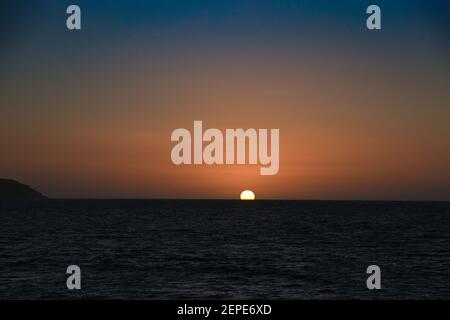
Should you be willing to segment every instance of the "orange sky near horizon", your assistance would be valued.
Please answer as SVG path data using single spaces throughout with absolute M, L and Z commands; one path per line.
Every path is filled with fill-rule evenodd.
M 154 91 L 150 95 L 143 83 L 151 83 L 152 79 L 132 78 L 108 74 L 101 78 L 94 94 L 75 95 L 72 104 L 79 107 L 77 112 L 66 112 L 67 108 L 58 107 L 58 102 L 67 101 L 67 96 L 56 90 L 56 96 L 41 94 L 40 104 L 52 109 L 45 120 L 39 118 L 39 114 L 11 115 L 12 119 L 22 117 L 22 124 L 2 131 L 2 136 L 13 136 L 14 140 L 2 140 L 2 148 L 9 150 L 8 157 L 2 159 L 2 172 L 12 173 L 10 177 L 29 183 L 50 196 L 58 197 L 183 198 L 237 198 L 243 189 L 252 189 L 259 199 L 408 199 L 423 191 L 444 189 L 436 197 L 442 197 L 450 181 L 447 166 L 450 161 L 450 141 L 438 137 L 450 136 L 446 109 L 442 110 L 442 116 L 430 115 L 421 100 L 410 99 L 411 93 L 391 89 L 397 81 L 409 81 L 405 79 L 384 79 L 384 85 L 363 79 L 365 74 L 348 74 L 338 68 L 321 74 L 315 70 L 281 70 L 279 63 L 273 72 L 266 63 L 265 67 L 247 64 L 236 73 L 226 67 L 197 70 L 180 70 L 152 87 Z M 171 163 L 170 152 L 174 144 L 169 140 L 172 130 L 183 127 L 193 131 L 193 120 L 202 120 L 205 128 L 280 128 L 280 172 L 274 176 L 259 176 L 259 166 L 205 166 L 176 166 Z M 421 86 L 420 96 L 432 96 L 435 89 Z M 78 84 L 77 92 L 86 92 L 90 84 Z M 42 92 L 50 89 L 43 84 L 29 89 Z M 104 87 L 117 87 L 106 95 L 98 94 Z M 28 97 L 13 97 L 19 101 Z

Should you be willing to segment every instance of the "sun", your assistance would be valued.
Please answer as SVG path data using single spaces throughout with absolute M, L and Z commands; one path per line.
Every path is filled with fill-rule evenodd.
M 255 200 L 255 194 L 250 190 L 244 190 L 240 195 L 240 199 L 243 200 Z

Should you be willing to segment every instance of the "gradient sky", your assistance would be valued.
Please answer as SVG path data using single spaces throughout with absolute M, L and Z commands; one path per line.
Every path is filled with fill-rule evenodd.
M 243 189 L 252 189 L 259 198 L 328 199 L 450 200 L 450 4 L 446 1 L 359 1 L 355 0 L 333 1 L 269 0 L 247 1 L 168 0 L 152 1 L 56 1 L 13 1 L 0 5 L 0 177 L 17 179 L 52 197 L 127 198 L 236 198 Z M 259 166 L 174 166 L 170 159 L 170 133 L 177 128 L 192 128 L 193 120 L 203 120 L 205 128 L 280 128 L 280 172 L 274 176 L 259 176 Z M 65 9 L 70 4 L 79 4 L 82 11 L 82 31 L 70 32 L 65 27 Z M 371 4 L 378 4 L 382 10 L 382 31 L 367 31 L 365 9 Z

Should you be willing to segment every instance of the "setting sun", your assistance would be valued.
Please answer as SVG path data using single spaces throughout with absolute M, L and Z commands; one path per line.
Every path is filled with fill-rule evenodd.
M 250 190 L 247 190 L 243 191 L 240 195 L 240 199 L 243 200 L 255 200 L 255 194 Z

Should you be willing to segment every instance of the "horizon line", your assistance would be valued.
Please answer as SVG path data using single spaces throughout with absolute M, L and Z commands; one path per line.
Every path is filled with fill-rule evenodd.
M 242 201 L 241 199 L 225 198 L 147 198 L 139 197 L 135 198 L 131 197 L 130 198 L 118 197 L 104 197 L 106 198 L 96 197 L 47 197 L 39 200 L 125 200 L 158 201 L 238 201 Z M 421 199 L 417 200 L 401 199 L 297 199 L 275 198 L 266 198 L 260 199 L 256 199 L 251 201 L 245 201 L 243 202 L 262 201 L 290 201 L 313 202 L 450 202 L 450 200 L 425 200 Z

